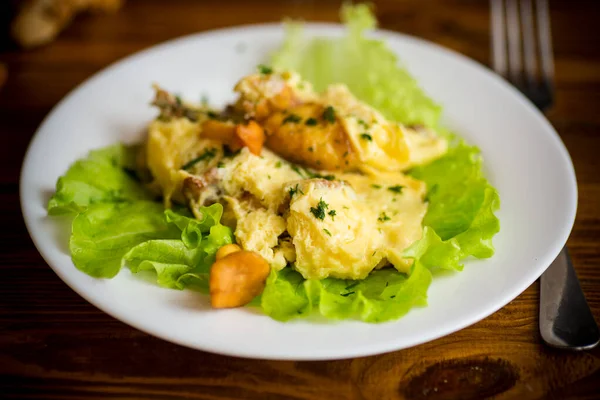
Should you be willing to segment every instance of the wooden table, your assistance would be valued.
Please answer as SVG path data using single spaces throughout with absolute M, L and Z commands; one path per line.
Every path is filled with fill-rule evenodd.
M 24 53 L 5 46 L 0 58 L 8 67 L 8 79 L 0 94 L 0 208 L 3 223 L 0 232 L 0 398 L 71 399 L 138 398 L 159 399 L 244 399 L 480 399 L 493 396 L 498 399 L 600 399 L 600 349 L 578 353 L 551 349 L 542 344 L 538 330 L 538 308 L 539 286 L 537 282 L 504 308 L 475 325 L 451 335 L 417 347 L 378 356 L 330 362 L 285 362 L 249 360 L 220 356 L 184 348 L 144 334 L 112 318 L 87 303 L 64 284 L 44 262 L 29 239 L 20 213 L 18 191 L 19 168 L 29 140 L 46 114 L 71 89 L 112 62 L 141 49 L 181 35 L 238 24 L 276 21 L 285 15 L 314 20 L 336 21 L 339 1 L 175 1 L 168 5 L 160 0 L 130 1 L 118 15 L 78 18 L 53 45 Z M 600 44 L 598 6 L 591 2 L 551 1 L 556 67 L 556 104 L 548 116 L 569 149 L 577 172 L 580 199 L 576 224 L 568 243 L 583 289 L 598 321 L 600 314 Z M 488 65 L 489 54 L 488 1 L 378 1 L 378 15 L 383 27 L 430 39 Z

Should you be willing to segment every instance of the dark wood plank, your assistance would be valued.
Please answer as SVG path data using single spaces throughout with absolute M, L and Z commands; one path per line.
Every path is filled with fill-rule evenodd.
M 314 20 L 336 21 L 340 1 L 191 1 L 131 0 L 117 15 L 78 18 L 51 46 L 23 52 L 4 45 L 0 61 L 8 66 L 8 80 L 0 92 L 0 131 L 6 144 L 0 147 L 0 213 L 3 221 L 0 238 L 0 397 L 39 399 L 229 399 L 479 399 L 493 396 L 498 399 L 596 399 L 600 390 L 600 349 L 579 353 L 551 349 L 542 345 L 537 326 L 539 288 L 537 282 L 511 303 L 484 320 L 462 331 L 417 347 L 378 356 L 327 362 L 284 362 L 237 359 L 191 350 L 151 337 L 109 317 L 83 300 L 56 277 L 34 248 L 23 224 L 18 203 L 18 178 L 22 158 L 34 131 L 51 108 L 70 90 L 107 65 L 138 50 L 181 35 L 238 24 L 277 21 L 284 15 Z M 587 298 L 596 318 L 600 318 L 600 135 L 600 36 L 597 32 L 599 4 L 592 1 L 555 1 L 551 1 L 556 61 L 556 106 L 547 114 L 572 154 L 577 174 L 580 198 L 576 223 L 568 244 Z M 489 56 L 489 21 L 487 0 L 388 0 L 375 2 L 382 27 L 426 38 L 487 64 Z

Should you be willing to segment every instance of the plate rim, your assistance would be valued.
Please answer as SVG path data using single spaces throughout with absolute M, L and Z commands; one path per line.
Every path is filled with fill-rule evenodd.
M 152 45 L 116 60 L 93 74 L 70 90 L 51 109 L 37 128 L 31 139 L 22 162 L 19 180 L 19 197 L 22 215 L 29 235 L 37 250 L 47 264 L 67 286 L 93 306 L 121 322 L 152 336 L 187 347 L 217 354 L 258 359 L 283 360 L 322 360 L 345 359 L 385 353 L 413 347 L 449 335 L 474 324 L 491 315 L 511 302 L 541 276 L 565 245 L 574 225 L 578 202 L 578 189 L 574 166 L 567 148 L 557 132 L 544 115 L 519 91 L 485 65 L 458 52 L 431 41 L 403 33 L 384 29 L 376 29 L 368 35 L 380 39 L 401 40 L 425 45 L 439 52 L 445 53 L 482 71 L 498 85 L 511 92 L 519 103 L 534 113 L 539 123 L 545 126 L 550 133 L 549 137 L 554 143 L 565 163 L 566 171 L 572 184 L 569 201 L 573 206 L 566 217 L 568 228 L 562 229 L 561 235 L 556 235 L 555 242 L 560 242 L 562 246 L 555 246 L 557 250 L 546 254 L 544 258 L 549 260 L 546 267 L 539 271 L 528 273 L 528 279 L 520 279 L 521 285 L 513 285 L 510 292 L 503 301 L 481 310 L 448 329 L 427 335 L 409 345 L 399 345 L 391 341 L 366 345 L 357 349 L 349 349 L 343 353 L 323 351 L 302 354 L 292 351 L 285 354 L 276 354 L 251 351 L 229 350 L 225 348 L 216 349 L 194 343 L 175 337 L 169 337 L 153 332 L 135 319 L 124 317 L 116 310 L 97 301 L 76 285 L 72 283 L 65 273 L 50 263 L 33 231 L 33 216 L 29 215 L 28 208 L 24 199 L 26 168 L 30 161 L 32 149 L 40 138 L 39 134 L 64 104 L 78 92 L 92 83 L 101 76 L 123 64 L 131 62 L 152 52 L 158 52 L 173 45 L 205 38 L 244 32 L 249 30 L 272 29 L 283 29 L 283 23 L 279 22 L 247 24 L 197 32 L 174 38 Z M 315 22 L 304 22 L 305 31 L 309 32 L 313 29 L 328 29 L 335 33 L 343 31 L 344 25 L 337 23 Z

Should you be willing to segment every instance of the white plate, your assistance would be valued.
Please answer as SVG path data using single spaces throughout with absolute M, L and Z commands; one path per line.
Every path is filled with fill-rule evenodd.
M 213 104 L 221 105 L 234 98 L 231 88 L 240 77 L 254 70 L 282 42 L 283 32 L 281 25 L 272 24 L 221 30 L 194 35 L 163 44 L 127 58 L 99 73 L 77 88 L 56 106 L 36 133 L 24 161 L 21 180 L 21 203 L 26 224 L 35 244 L 46 261 L 67 284 L 88 301 L 112 316 L 145 332 L 182 345 L 217 353 L 253 358 L 312 360 L 363 356 L 405 348 L 429 341 L 468 326 L 491 314 L 512 300 L 538 278 L 558 253 L 569 235 L 576 214 L 577 190 L 573 167 L 567 151 L 551 125 L 520 93 L 484 67 L 458 54 L 421 40 L 391 32 L 379 31 L 374 36 L 384 38 L 430 95 L 444 106 L 445 124 L 482 149 L 487 176 L 499 191 L 502 203 L 500 213 L 501 231 L 494 239 L 496 254 L 492 259 L 468 261 L 463 272 L 434 279 L 429 291 L 429 306 L 413 310 L 401 320 L 376 325 L 353 321 L 327 323 L 301 320 L 281 323 L 247 309 L 217 311 L 209 308 L 208 298 L 195 292 L 162 289 L 135 277 L 125 268 L 112 280 L 94 279 L 75 269 L 67 251 L 69 227 L 46 215 L 45 206 L 58 178 L 71 163 L 92 149 L 118 142 L 136 140 L 156 111 L 147 106 L 152 96 L 151 83 L 155 82 L 190 99 L 198 99 L 206 93 Z M 340 35 L 343 31 L 339 25 L 310 24 L 306 31 L 312 35 Z

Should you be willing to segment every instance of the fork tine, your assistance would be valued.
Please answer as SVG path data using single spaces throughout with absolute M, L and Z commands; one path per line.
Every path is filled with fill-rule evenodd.
M 521 0 L 521 17 L 523 33 L 523 52 L 525 67 L 525 72 L 529 90 L 533 91 L 536 73 L 536 49 L 532 14 L 532 7 L 531 0 Z
M 544 84 L 551 88 L 554 77 L 553 50 L 552 51 L 550 20 L 547 0 L 536 0 L 537 21 L 538 31 L 538 36 L 541 58 L 541 65 L 542 77 Z
M 519 14 L 516 2 L 518 0 L 507 0 L 506 5 L 507 24 L 508 36 L 508 51 L 509 73 L 510 79 L 516 87 L 521 87 L 521 51 L 520 44 L 521 40 Z
M 490 0 L 490 6 L 492 13 L 491 17 L 492 27 L 492 40 L 493 62 L 493 68 L 498 74 L 507 77 L 506 48 L 504 25 L 504 7 L 503 0 Z

